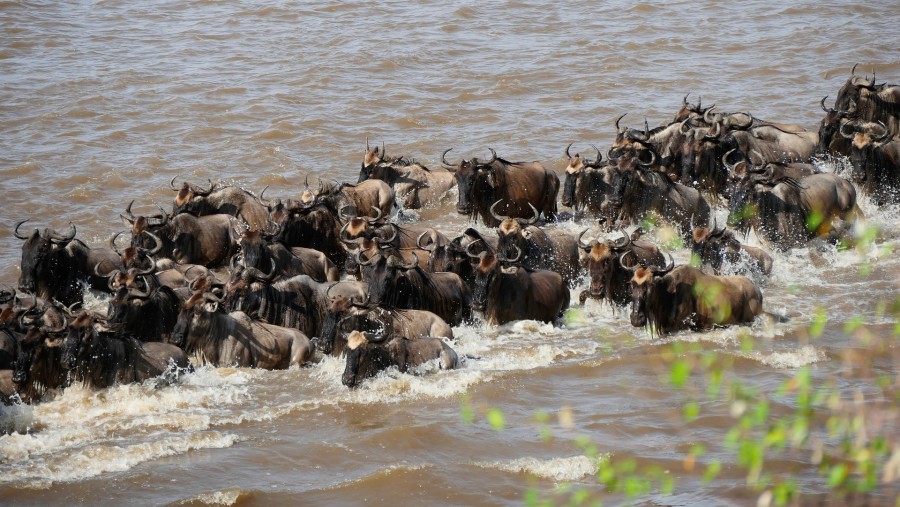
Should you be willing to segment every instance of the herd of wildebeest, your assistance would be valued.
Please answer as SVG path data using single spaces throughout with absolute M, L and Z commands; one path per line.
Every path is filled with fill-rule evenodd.
M 815 239 L 833 242 L 846 240 L 859 213 L 858 191 L 878 206 L 900 203 L 900 86 L 877 84 L 874 77 L 856 75 L 855 66 L 831 108 L 827 108 L 817 134 L 792 124 L 760 120 L 746 112 L 726 113 L 684 100 L 674 119 L 661 127 L 626 128 L 615 120 L 616 136 L 605 157 L 595 146 L 587 157 L 565 148 L 568 164 L 559 201 L 560 177 L 537 162 L 509 162 L 490 149 L 490 159 L 448 160 L 450 148 L 441 155 L 442 168 L 426 168 L 411 158 L 394 156 L 367 144 L 357 184 L 319 181 L 288 198 L 272 199 L 226 184 L 169 183 L 176 194 L 171 214 L 161 207 L 140 215 L 128 203 L 120 217 L 131 230 L 114 234 L 108 247 L 90 247 L 78 240 L 74 223 L 66 232 L 15 225 L 15 236 L 23 241 L 19 287 L 0 291 L 0 377 L 4 399 L 33 402 L 76 381 L 98 388 L 143 380 L 192 366 L 189 357 L 204 364 L 276 369 L 316 362 L 325 354 L 347 357 L 342 383 L 350 387 L 392 365 L 403 371 L 436 359 L 443 369 L 458 366 L 451 327 L 480 316 L 489 325 L 525 319 L 555 323 L 570 305 L 570 292 L 586 275 L 590 286 L 579 295 L 581 305 L 590 297 L 621 308 L 631 305 L 630 324 L 660 334 L 750 322 L 764 311 L 759 283 L 772 270 L 772 258 L 765 250 L 740 243 L 751 228 L 767 248 L 784 251 Z M 397 219 L 398 211 L 437 205 L 455 185 L 458 189 L 457 211 L 488 227 L 455 233 Z M 668 224 L 692 249 L 694 265 L 675 265 L 639 226 L 649 221 Z M 585 239 L 553 224 L 561 219 L 557 204 L 571 208 L 573 220 L 595 220 L 613 239 Z M 86 287 L 109 294 L 106 312 L 82 306 Z M 813 158 L 849 157 L 850 169 L 823 173 Z M 713 206 L 728 206 L 728 224 L 715 223 Z

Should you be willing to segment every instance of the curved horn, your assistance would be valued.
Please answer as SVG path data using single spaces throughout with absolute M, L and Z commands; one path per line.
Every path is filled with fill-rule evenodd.
M 489 211 L 492 216 L 497 220 L 501 222 L 505 220 L 510 218 L 510 217 L 502 215 L 497 215 L 495 211 L 495 209 L 496 205 L 500 203 L 504 199 L 500 199 L 495 202 L 490 206 Z
M 465 252 L 469 257 L 474 258 L 480 258 L 480 254 L 475 254 L 471 251 L 471 247 L 476 244 L 482 241 L 481 239 L 477 239 L 468 244 L 465 248 Z
M 61 243 L 71 241 L 75 236 L 77 231 L 74 223 L 70 222 L 69 227 L 66 235 L 62 235 L 52 230 L 48 232 L 48 236 L 52 241 Z
M 669 253 L 669 264 L 662 268 L 660 268 L 653 266 L 650 267 L 651 271 L 656 275 L 663 275 L 671 271 L 674 267 L 674 260 L 671 253 Z
M 379 208 L 375 206 L 371 206 L 371 208 L 375 210 L 376 214 L 375 218 L 371 217 L 363 217 L 367 222 L 371 224 L 376 223 L 381 220 L 382 216 L 383 218 L 383 213 L 380 208 Z
M 154 234 L 146 230 L 142 233 L 149 236 L 154 242 L 155 246 L 147 251 L 147 255 L 150 256 L 156 255 L 162 248 L 163 244 L 159 237 Z
M 851 72 L 851 76 L 855 76 L 855 70 L 858 65 L 858 62 L 852 67 Z
M 148 267 L 144 269 L 139 269 L 136 274 L 143 275 L 147 275 L 152 274 L 156 272 L 156 261 L 149 256 L 145 256 L 146 259 L 150 261 Z
M 421 249 L 426 251 L 433 252 L 436 246 L 435 242 L 433 241 L 429 244 L 423 245 L 421 241 L 430 231 L 426 230 L 420 234 L 417 238 L 416 243 L 417 247 Z
M 583 235 L 589 231 L 586 227 L 578 236 L 577 239 L 577 243 L 579 247 L 588 250 L 592 248 L 594 244 L 588 243 L 583 243 L 582 241 Z
M 690 94 L 690 92 L 684 96 L 682 103 L 682 105 L 686 107 L 687 106 L 689 105 L 687 99 Z
M 345 243 L 352 244 L 361 244 L 367 238 L 363 237 L 359 237 L 352 239 L 347 238 L 348 234 L 347 235 L 347 230 L 350 224 L 350 221 L 347 222 L 340 231 L 339 236 L 340 240 Z
M 532 210 L 533 214 L 533 217 L 527 220 L 519 220 L 525 225 L 533 225 L 539 220 L 540 212 L 529 202 L 529 206 Z
M 638 263 L 635 261 L 631 266 L 625 265 L 625 260 L 626 256 L 630 254 L 637 256 L 632 250 L 628 250 L 624 252 L 619 256 L 619 262 L 620 266 L 628 271 L 633 273 L 638 267 Z
M 687 120 L 682 121 L 680 125 L 679 130 L 681 134 L 688 134 L 693 126 L 690 122 L 690 119 L 685 119 Z
M 828 96 L 827 94 L 820 102 L 821 107 L 824 112 L 829 113 L 833 111 L 833 109 L 826 108 L 825 104 L 825 100 L 829 97 Z
M 136 218 L 133 214 L 131 210 L 132 206 L 133 206 L 134 200 L 132 200 L 125 209 L 124 213 L 120 214 L 121 218 L 126 221 L 133 225 Z
M 497 159 L 497 155 L 495 150 L 491 148 L 488 148 L 491 153 L 492 153 L 492 159 L 486 162 L 479 162 L 479 165 L 490 165 L 494 163 Z
M 717 106 L 713 105 L 703 112 L 703 118 L 706 123 L 710 125 L 715 122 L 713 120 L 709 118 L 709 113 Z
M 140 291 L 137 287 L 133 287 L 128 289 L 128 293 L 131 297 L 139 299 L 145 299 L 149 298 L 151 294 L 151 290 L 144 291 Z
M 442 165 L 447 169 L 452 172 L 456 172 L 457 166 L 449 163 L 450 162 L 447 162 L 445 157 L 447 153 L 451 151 L 453 149 L 452 148 L 445 150 L 442 154 L 441 159 Z
M 30 218 L 17 222 L 15 225 L 14 232 L 14 236 L 19 239 L 24 240 L 28 239 L 30 237 L 21 234 L 18 232 L 18 228 L 24 223 L 30 220 Z
M 592 164 L 593 165 L 599 165 L 602 161 L 602 154 L 600 150 L 596 146 L 592 144 L 591 146 L 596 150 L 597 154 L 597 156 L 595 160 Z
M 511 246 L 516 249 L 517 252 L 514 258 L 507 258 L 499 253 L 497 255 L 498 260 L 509 263 L 513 263 L 517 262 L 521 259 L 522 255 L 522 251 L 516 244 Z
M 571 160 L 572 158 L 572 157 L 569 150 L 573 143 L 570 143 L 566 148 L 564 153 L 565 153 L 566 158 Z
M 356 254 L 356 261 L 359 266 L 367 266 L 371 265 L 374 261 L 373 259 L 364 259 L 363 255 L 364 253 L 362 249 L 359 249 Z
M 737 113 L 731 117 L 741 114 L 748 116 L 748 121 L 744 124 L 738 123 L 733 125 L 736 129 L 745 130 L 752 126 L 754 120 L 752 114 L 748 112 L 743 112 L 741 113 Z
M 638 163 L 643 166 L 648 167 L 652 166 L 655 164 L 657 157 L 655 151 L 651 149 L 652 150 L 643 150 L 650 153 L 651 157 L 649 161 L 647 162 L 642 161 L 640 156 L 638 156 Z
M 388 225 L 390 225 L 393 230 L 393 233 L 391 237 L 386 239 L 381 239 L 376 236 L 373 237 L 373 240 L 380 245 L 387 244 L 391 244 L 398 238 L 400 229 L 397 224 L 392 223 Z
M 172 190 L 176 191 L 180 191 L 180 188 L 178 188 L 174 185 L 174 181 L 176 180 L 179 175 L 176 174 L 170 181 L 170 186 Z
M 621 119 L 625 117 L 628 113 L 627 112 L 619 116 L 615 121 L 615 126 L 617 133 L 621 130 L 620 129 L 619 123 Z
M 403 265 L 405 264 L 400 264 L 400 268 L 404 270 L 414 269 L 418 266 L 419 262 L 416 252 L 411 252 L 414 258 L 412 262 L 409 264 Z
M 736 165 L 740 162 L 729 163 L 729 156 L 734 152 L 738 150 L 735 148 L 730 150 L 723 156 L 722 160 L 723 164 L 727 169 L 729 173 L 734 173 Z
M 873 143 L 880 144 L 893 138 L 892 132 L 882 121 L 878 121 L 878 124 L 883 128 L 883 132 L 880 136 L 871 138 Z
M 224 299 L 223 297 L 216 295 L 216 293 L 212 291 L 208 291 L 210 292 L 205 292 L 203 295 L 204 300 L 217 303 L 222 303 Z
M 275 277 L 277 273 L 276 265 L 274 259 L 270 259 L 270 263 L 271 267 L 269 273 L 264 273 L 260 270 L 254 267 L 247 267 L 245 272 L 252 277 L 260 281 L 271 282 Z
M 855 133 L 856 129 L 852 122 L 847 121 L 843 123 L 840 128 L 840 134 L 845 138 L 849 139 L 853 137 Z M 849 126 L 853 129 L 849 131 L 844 130 Z
M 107 285 L 111 292 L 115 292 L 116 289 L 113 286 L 120 271 L 120 270 L 116 269 L 106 275 L 101 275 L 96 271 L 99 266 L 99 262 L 95 267 L 95 273 L 98 276 L 107 278 Z

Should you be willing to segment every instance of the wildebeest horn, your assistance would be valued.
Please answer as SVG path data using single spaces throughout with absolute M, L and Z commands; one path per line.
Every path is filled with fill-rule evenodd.
M 539 219 L 540 213 L 529 201 L 529 206 L 532 210 L 533 214 L 532 218 L 526 220 L 522 219 L 516 219 L 524 225 L 534 225 L 537 221 Z
M 727 169 L 729 173 L 733 173 L 738 162 L 733 163 L 729 163 L 729 156 L 734 152 L 738 150 L 735 148 L 730 150 L 723 156 L 722 160 L 723 164 Z
M 128 294 L 132 297 L 138 299 L 145 299 L 149 298 L 151 293 L 150 290 L 144 291 L 140 291 L 137 287 L 133 287 L 128 289 Z
M 518 262 L 521 258 L 522 254 L 522 250 L 516 245 L 511 246 L 516 249 L 516 254 L 514 258 L 507 258 L 500 253 L 496 254 L 497 259 L 503 262 L 512 263 Z
M 628 250 L 624 252 L 619 256 L 619 264 L 625 269 L 630 272 L 634 272 L 638 268 L 638 264 L 636 261 L 633 265 L 629 266 L 625 264 L 625 259 L 627 255 L 631 254 L 637 256 L 632 250 Z
M 348 211 L 354 209 L 354 206 L 350 205 L 342 206 L 338 211 L 338 217 L 340 221 L 347 223 L 351 219 L 356 217 L 356 214 L 352 214 Z
M 371 217 L 363 217 L 365 221 L 366 221 L 371 224 L 376 223 L 383 217 L 383 213 L 380 208 L 379 208 L 375 206 L 371 206 L 371 208 L 375 210 L 376 214 L 375 218 Z
M 115 251 L 121 258 L 122 254 L 116 245 L 116 241 L 119 236 L 123 234 L 123 233 L 124 232 L 120 231 L 113 234 L 108 241 L 109 247 L 114 251 Z
M 113 286 L 117 277 L 120 272 L 121 271 L 117 269 L 112 271 L 106 275 L 102 275 L 98 273 L 99 263 L 95 266 L 94 271 L 97 276 L 107 278 L 107 284 L 109 289 L 113 292 L 115 292 L 115 288 Z
M 690 122 L 690 118 L 687 119 L 683 121 L 682 121 L 680 125 L 679 130 L 681 133 L 686 135 L 690 130 L 693 126 Z
M 571 160 L 572 158 L 569 151 L 573 143 L 570 143 L 565 150 L 565 154 L 567 158 Z
M 435 249 L 435 243 L 433 240 L 431 243 L 424 245 L 422 244 L 422 240 L 430 231 L 426 230 L 420 234 L 417 238 L 416 243 L 417 247 L 423 250 L 431 252 Z
M 893 138 L 892 132 L 882 121 L 878 121 L 878 123 L 882 128 L 883 132 L 880 136 L 872 138 L 872 143 L 880 144 Z
M 591 146 L 596 150 L 597 154 L 597 156 L 595 160 L 592 164 L 593 165 L 599 165 L 602 161 L 602 154 L 600 150 L 596 146 L 592 144 Z
M 617 133 L 621 130 L 620 129 L 619 123 L 621 119 L 625 117 L 628 113 L 627 112 L 619 116 L 615 121 L 615 126 Z
M 584 249 L 586 250 L 590 250 L 593 246 L 593 244 L 589 243 L 583 243 L 582 241 L 583 235 L 589 231 L 586 227 L 578 236 L 577 239 L 577 243 L 579 247 Z
M 619 229 L 623 236 L 623 237 L 614 244 L 615 249 L 620 249 L 628 247 L 630 245 L 631 241 L 630 235 L 627 232 L 623 226 L 620 226 Z
M 450 162 L 447 162 L 445 157 L 448 152 L 452 150 L 452 148 L 449 148 L 442 153 L 441 160 L 443 166 L 448 170 L 452 172 L 456 172 L 457 166 L 449 163 Z
M 704 134 L 704 139 L 710 140 L 717 139 L 721 134 L 722 129 L 721 127 L 721 123 L 717 121 L 712 123 L 712 124 L 708 129 L 706 134 Z
M 742 114 L 748 117 L 748 121 L 744 124 L 737 123 L 732 125 L 734 127 L 738 129 L 744 130 L 750 128 L 754 122 L 752 114 L 748 112 L 744 112 L 742 113 L 736 113 L 734 116 Z
M 412 262 L 409 264 L 403 264 L 401 263 L 399 267 L 404 270 L 407 270 L 415 268 L 418 266 L 418 257 L 416 253 L 415 252 L 411 252 L 414 258 Z
M 145 230 L 142 234 L 147 234 L 154 242 L 155 246 L 147 251 L 147 255 L 150 256 L 156 255 L 162 248 L 163 244 L 159 237 L 154 234 L 150 232 Z
M 133 214 L 131 210 L 133 205 L 134 201 L 133 199 L 126 208 L 123 214 L 119 214 L 121 218 L 126 221 L 133 225 L 136 218 Z
M 851 76 L 855 76 L 855 70 L 858 65 L 858 62 L 852 67 L 851 72 Z
M 64 235 L 60 234 L 53 230 L 49 230 L 47 234 L 48 238 L 53 242 L 62 243 L 70 241 L 75 237 L 77 231 L 74 223 L 70 222 L 70 224 L 66 234 Z
M 397 224 L 392 223 L 389 224 L 393 230 L 393 233 L 390 238 L 385 239 L 381 239 L 376 236 L 372 239 L 380 245 L 393 243 L 397 238 L 399 234 L 400 229 Z
M 703 112 L 703 118 L 706 123 L 710 125 L 715 122 L 709 118 L 709 113 L 715 108 L 715 104 Z
M 364 251 L 361 249 L 356 252 L 356 261 L 359 266 L 368 266 L 372 264 L 373 260 L 372 258 L 368 259 L 364 259 L 363 255 Z
M 481 239 L 477 239 L 474 241 L 465 246 L 465 252 L 469 257 L 476 258 L 480 258 L 480 254 L 474 254 L 471 249 L 473 245 L 474 245 L 482 241 Z
M 669 253 L 669 264 L 663 268 L 659 268 L 655 266 L 650 266 L 651 271 L 656 275 L 663 275 L 671 271 L 674 267 L 674 260 L 671 253 Z
M 340 231 L 339 236 L 340 240 L 345 243 L 351 244 L 355 244 L 360 245 L 366 238 L 364 237 L 359 237 L 352 239 L 348 238 L 347 230 L 350 225 L 350 221 L 347 222 Z
M 19 239 L 24 240 L 28 239 L 30 237 L 21 234 L 18 232 L 18 228 L 24 223 L 30 220 L 30 218 L 17 222 L 15 225 L 14 232 L 14 236 Z
M 489 211 L 492 216 L 497 220 L 501 222 L 511 217 L 501 215 L 497 215 L 495 211 L 495 209 L 496 205 L 500 203 L 504 199 L 500 199 L 495 202 L 490 206 Z
M 849 139 L 853 137 L 856 131 L 856 127 L 853 122 L 847 121 L 842 124 L 840 128 L 840 134 L 845 138 Z M 851 127 L 851 131 L 846 131 L 846 127 Z
M 269 185 L 266 185 L 256 198 L 258 202 L 262 205 L 267 207 L 271 205 L 271 201 L 267 201 L 264 199 L 264 195 L 265 191 L 269 188 Z
M 825 104 L 825 100 L 829 97 L 828 96 L 827 94 L 820 102 L 821 107 L 824 112 L 829 113 L 835 110 L 827 108 L 826 108 Z
M 655 164 L 657 158 L 655 150 L 650 149 L 648 150 L 642 150 L 650 153 L 651 157 L 649 161 L 645 163 L 641 158 L 639 154 L 638 158 L 638 163 L 643 166 L 647 167 L 652 166 Z
M 219 296 L 213 291 L 207 291 L 209 292 L 204 292 L 203 296 L 204 300 L 211 302 L 218 303 L 222 303 L 224 299 L 223 297 Z
M 490 165 L 494 163 L 497 159 L 497 155 L 495 150 L 491 148 L 488 148 L 491 153 L 492 153 L 492 159 L 486 162 L 480 162 L 479 160 L 479 165 Z
M 683 106 L 688 106 L 688 102 L 687 99 L 690 94 L 690 91 L 689 93 L 685 95 L 682 102 Z
M 178 188 L 174 185 L 174 181 L 176 180 L 179 175 L 176 174 L 170 181 L 170 186 L 173 191 L 180 191 L 180 188 Z
M 246 273 L 250 276 L 260 281 L 271 282 L 275 277 L 277 272 L 276 265 L 274 259 L 270 259 L 271 268 L 269 273 L 264 273 L 260 270 L 254 267 L 246 267 Z
M 137 274 L 142 275 L 146 275 L 154 273 L 156 270 L 156 261 L 147 255 L 143 256 L 149 261 L 149 267 L 137 271 Z

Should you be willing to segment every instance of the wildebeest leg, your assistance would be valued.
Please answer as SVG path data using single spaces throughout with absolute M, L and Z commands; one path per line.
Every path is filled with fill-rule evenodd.
M 309 340 L 302 336 L 297 335 L 294 339 L 291 348 L 291 358 L 288 366 L 291 367 L 295 365 L 301 366 L 312 359 L 314 350 Z
M 445 370 L 456 369 L 458 366 L 458 356 L 456 352 L 451 348 L 445 345 L 442 350 L 440 357 L 441 368 Z

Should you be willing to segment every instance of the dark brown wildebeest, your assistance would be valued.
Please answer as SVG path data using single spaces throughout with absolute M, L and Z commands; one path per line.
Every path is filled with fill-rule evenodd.
M 266 230 L 269 225 L 269 210 L 258 197 L 245 190 L 235 186 L 229 186 L 219 187 L 211 182 L 208 190 L 186 182 L 179 188 L 175 187 L 174 182 L 177 175 L 170 182 L 171 189 L 179 193 L 175 197 L 172 215 L 187 213 L 196 216 L 203 216 L 219 214 L 226 214 L 237 218 L 249 228 L 257 230 Z
M 22 400 L 28 403 L 40 401 L 43 396 L 49 392 L 66 387 L 69 383 L 68 375 L 60 363 L 62 339 L 66 327 L 64 323 L 57 328 L 49 328 L 37 325 L 29 326 L 19 344 L 18 355 L 12 377 L 17 392 Z
M 611 173 L 614 169 L 607 163 L 602 163 L 602 155 L 596 147 L 597 157 L 592 161 L 587 161 L 577 153 L 572 157 L 569 152 L 570 144 L 565 151 L 568 162 L 561 201 L 562 205 L 573 208 L 576 213 L 586 210 L 597 218 L 605 218 L 610 221 L 615 219 L 611 210 L 619 210 L 622 204 L 614 200 L 618 197 L 612 190 Z
M 841 128 L 841 137 L 851 140 L 850 158 L 852 165 L 851 179 L 863 193 L 869 196 L 875 204 L 879 206 L 900 203 L 900 139 L 894 138 L 894 133 L 882 123 L 846 122 Z
M 773 259 L 768 253 L 759 248 L 741 244 L 727 228 L 717 228 L 714 222 L 712 227 L 698 227 L 694 229 L 692 236 L 692 254 L 700 265 L 709 265 L 716 275 L 727 274 L 742 274 L 753 273 L 768 276 L 771 272 L 773 265 Z
M 199 356 L 202 361 L 217 366 L 252 367 L 266 369 L 285 369 L 295 365 L 303 365 L 314 359 L 314 349 L 306 335 L 298 330 L 259 322 L 240 311 L 228 313 L 219 305 L 221 298 L 212 293 L 197 292 L 185 303 L 172 337 L 172 343 L 190 354 Z
M 496 214 L 494 210 L 500 201 L 492 205 L 489 211 L 494 218 L 500 221 L 497 231 L 498 243 L 496 250 L 498 254 L 507 259 L 515 256 L 517 251 L 521 254 L 519 262 L 521 266 L 529 270 L 545 269 L 559 273 L 569 285 L 575 284 L 580 273 L 580 265 L 577 241 L 567 233 L 559 231 L 548 232 L 534 226 L 538 218 L 537 210 L 532 208 L 534 215 L 530 219 L 512 218 Z
M 303 247 L 318 250 L 325 254 L 338 270 L 342 270 L 346 259 L 346 250 L 340 240 L 340 232 L 343 226 L 339 220 L 337 211 L 317 202 L 315 196 L 310 192 L 304 192 L 299 200 L 290 200 L 284 203 L 278 203 L 273 206 L 272 219 L 277 225 L 278 231 L 273 240 L 289 248 L 296 247 Z
M 476 158 L 460 161 L 456 166 L 446 161 L 447 149 L 442 156 L 442 162 L 447 170 L 454 173 L 459 190 L 457 210 L 460 214 L 472 216 L 476 221 L 480 218 L 488 227 L 496 227 L 500 222 L 489 213 L 491 205 L 499 200 L 504 201 L 504 208 L 499 211 L 507 216 L 518 218 L 527 218 L 532 216 L 532 208 L 536 208 L 548 220 L 553 220 L 557 212 L 557 198 L 560 182 L 556 174 L 546 169 L 538 162 L 511 162 L 497 157 L 496 152 L 491 148 L 492 158 L 485 162 Z
M 301 200 L 308 201 L 311 195 L 317 203 L 325 206 L 340 216 L 350 210 L 351 215 L 372 217 L 374 212 L 375 220 L 382 221 L 387 220 L 394 205 L 395 196 L 394 191 L 388 184 L 380 180 L 367 180 L 358 184 L 327 182 L 320 181 L 316 190 L 312 191 L 307 188 L 301 195 Z
M 132 267 L 125 274 L 120 286 L 109 301 L 108 322 L 115 329 L 117 334 L 124 337 L 133 337 L 146 342 L 168 342 L 171 333 L 177 321 L 181 305 L 181 299 L 172 288 L 161 284 L 151 270 L 141 272 Z
M 428 251 L 427 266 L 426 270 L 430 272 L 453 272 L 460 276 L 470 289 L 474 287 L 474 271 L 478 259 L 470 256 L 467 250 L 471 248 L 475 256 L 482 251 L 496 252 L 498 241 L 498 237 L 491 235 L 485 236 L 473 228 L 469 228 L 463 233 L 445 244 L 434 244 L 422 245 L 424 250 Z
M 472 301 L 474 309 L 483 313 L 485 321 L 489 324 L 498 325 L 518 320 L 534 320 L 553 323 L 569 307 L 570 293 L 562 276 L 558 273 L 546 270 L 529 270 L 515 266 L 502 266 L 506 263 L 515 264 L 523 254 L 520 249 L 513 258 L 507 259 L 499 254 L 495 255 L 485 252 L 480 252 Z
M 418 260 L 406 263 L 397 255 L 390 254 L 377 256 L 360 263 L 363 267 L 363 279 L 368 285 L 368 302 L 374 305 L 392 309 L 396 308 L 426 310 L 435 313 L 451 325 L 458 325 L 471 317 L 471 292 L 456 273 L 444 272 L 428 273 L 419 267 Z
M 63 350 L 60 360 L 63 367 L 73 373 L 73 379 L 95 389 L 106 388 L 114 385 L 140 382 L 171 372 L 176 375 L 172 368 L 187 371 L 190 367 L 187 354 L 175 345 L 157 342 L 143 342 L 133 337 L 129 337 L 98 331 L 95 326 L 94 317 L 83 312 L 72 320 L 68 327 L 68 332 L 63 344 Z
M 339 355 L 343 353 L 346 345 L 346 334 L 354 330 L 367 331 L 379 331 L 388 336 L 392 335 L 411 340 L 429 336 L 446 338 L 453 341 L 454 337 L 451 326 L 434 313 L 422 310 L 400 309 L 389 310 L 372 306 L 358 301 L 353 298 L 344 296 L 332 298 L 329 310 L 321 336 L 316 339 L 317 349 L 326 354 Z
M 632 223 L 638 223 L 650 214 L 669 222 L 687 239 L 691 233 L 691 221 L 709 222 L 710 206 L 697 189 L 671 181 L 667 176 L 655 169 L 656 152 L 648 149 L 649 160 L 644 160 L 635 156 L 624 155 L 618 158 L 613 187 L 622 205 L 618 217 L 626 219 Z
M 855 75 L 855 64 L 850 76 L 837 94 L 833 108 L 825 108 L 825 98 L 821 100 L 821 105 L 826 114 L 820 125 L 817 153 L 823 154 L 830 153 L 850 156 L 850 144 L 841 136 L 837 135 L 847 121 L 882 122 L 891 132 L 900 132 L 900 85 L 876 84 L 874 70 L 872 79 Z
M 430 169 L 418 163 L 413 159 L 402 157 L 386 156 L 383 146 L 380 152 L 377 146 L 370 149 L 367 140 L 365 156 L 363 160 L 358 183 L 371 179 L 382 180 L 393 188 L 398 204 L 405 209 L 419 209 L 424 207 L 436 205 L 456 183 L 453 173 L 442 168 Z
M 717 326 L 752 322 L 756 316 L 763 313 L 763 298 L 761 292 L 751 280 L 742 276 L 708 276 L 698 269 L 685 265 L 674 268 L 674 261 L 665 267 L 635 267 L 631 281 L 632 303 L 631 324 L 636 327 L 648 327 L 652 333 L 663 335 L 683 329 L 704 330 Z
M 46 300 L 56 299 L 67 305 L 82 301 L 84 284 L 88 283 L 97 290 L 108 291 L 105 279 L 95 273 L 106 273 L 123 267 L 120 256 L 114 251 L 106 248 L 91 248 L 75 238 L 76 232 L 75 224 L 71 224 L 66 234 L 61 234 L 51 229 L 46 229 L 42 232 L 36 229 L 29 235 L 21 234 L 17 229 L 28 220 L 16 222 L 14 230 L 15 237 L 26 241 L 22 244 L 21 273 L 18 284 L 20 289 L 34 294 Z
M 776 248 L 783 250 L 803 245 L 813 238 L 823 237 L 836 242 L 861 213 L 856 202 L 856 190 L 850 182 L 832 173 L 813 174 L 798 180 L 780 175 L 770 163 L 762 167 L 741 163 L 736 165 L 732 175 L 729 204 L 729 225 L 741 232 L 747 232 L 752 226 L 757 232 L 758 236 Z
M 458 368 L 459 362 L 456 352 L 439 338 L 428 337 L 411 340 L 397 336 L 375 335 L 354 330 L 347 338 L 346 364 L 342 379 L 344 385 L 351 388 L 356 387 L 363 380 L 374 376 L 379 372 L 395 365 L 401 373 L 405 373 L 410 369 L 434 360 L 438 360 L 442 370 Z
M 240 253 L 232 258 L 232 264 L 239 262 L 246 267 L 253 267 L 260 270 L 268 270 L 273 262 L 277 273 L 285 277 L 290 277 L 302 274 L 306 274 L 318 282 L 335 281 L 339 280 L 339 272 L 332 262 L 321 252 L 312 248 L 294 247 L 289 249 L 282 244 L 272 241 L 273 235 L 264 236 L 261 231 L 248 230 L 244 231 L 239 241 Z
M 173 243 L 173 259 L 179 264 L 198 264 L 208 268 L 224 266 L 237 249 L 238 242 L 241 225 L 233 216 L 225 214 L 219 214 L 197 217 L 187 213 L 182 213 L 173 217 L 170 221 L 171 228 L 169 233 Z
M 587 231 L 585 228 L 578 236 L 578 244 L 585 254 L 590 280 L 589 289 L 581 292 L 579 299 L 581 305 L 589 298 L 605 301 L 612 305 L 625 306 L 631 301 L 629 284 L 632 274 L 627 268 L 637 265 L 661 267 L 665 265 L 665 259 L 657 246 L 651 242 L 640 239 L 639 230 L 634 232 L 635 238 L 631 238 L 624 229 L 621 230 L 623 237 L 615 242 L 608 241 L 600 242 L 596 240 L 588 243 L 582 242 L 582 238 Z M 631 256 L 623 259 L 621 254 L 632 252 Z

